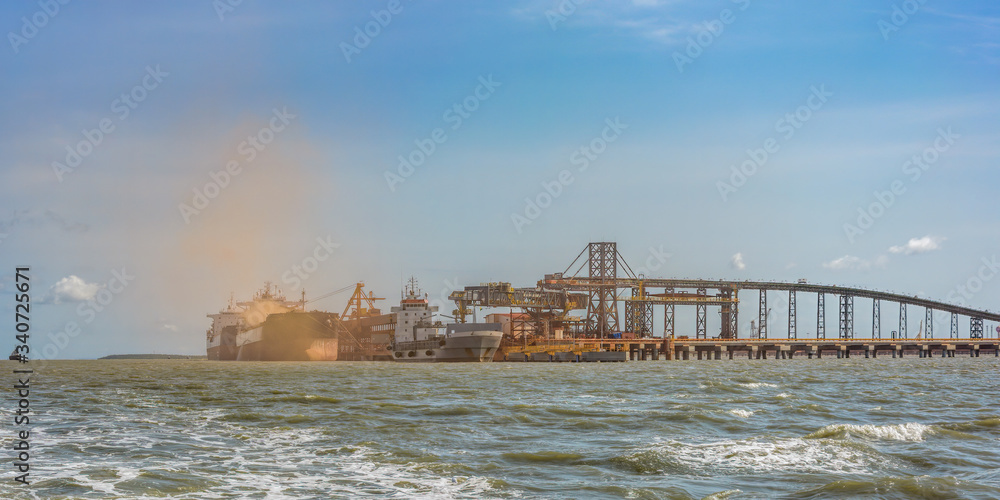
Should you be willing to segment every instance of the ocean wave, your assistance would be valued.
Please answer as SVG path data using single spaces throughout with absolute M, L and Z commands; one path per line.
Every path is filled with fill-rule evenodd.
M 742 493 L 742 490 L 736 489 L 732 489 L 714 493 L 703 498 L 702 500 L 725 500 L 735 495 Z
M 874 474 L 883 468 L 892 466 L 896 461 L 867 446 L 833 440 L 811 440 L 792 438 L 772 441 L 761 439 L 730 441 L 695 444 L 672 441 L 655 445 L 649 449 L 611 459 L 613 465 L 630 469 L 638 474 L 689 474 L 709 477 L 721 474 L 757 474 L 770 472 L 819 474 L 828 473 Z
M 743 384 L 734 384 L 730 381 L 726 380 L 706 380 L 699 383 L 698 386 L 699 392 L 709 393 L 709 394 L 718 392 L 735 394 L 742 393 L 738 388 L 738 386 L 743 386 Z
M 262 399 L 263 402 L 287 402 L 305 404 L 309 405 L 314 404 L 337 404 L 342 401 L 339 399 L 325 396 L 307 395 L 290 395 L 281 397 L 267 398 Z
M 499 486 L 491 479 L 480 476 L 464 476 L 460 475 L 434 476 L 426 473 L 426 464 L 411 463 L 399 464 L 378 461 L 377 453 L 368 448 L 361 447 L 352 455 L 345 457 L 338 457 L 342 478 L 334 480 L 346 493 L 359 496 L 371 496 L 376 493 L 382 497 L 431 498 L 482 497 Z
M 750 382 L 748 383 L 738 383 L 739 386 L 752 389 L 757 389 L 765 387 L 774 388 L 779 387 L 775 384 L 763 382 Z
M 518 462 L 541 463 L 574 463 L 584 458 L 581 454 L 552 451 L 542 451 L 538 452 L 515 452 L 502 454 L 503 458 L 512 461 Z
M 877 440 L 900 441 L 923 441 L 925 437 L 936 432 L 931 426 L 917 423 L 906 423 L 904 424 L 882 425 L 866 425 L 840 424 L 828 425 L 804 437 L 808 439 L 846 439 L 852 437 L 857 437 Z
M 449 406 L 445 407 L 430 408 L 423 411 L 422 413 L 427 416 L 463 416 L 470 415 L 481 412 L 474 410 L 467 406 Z
M 990 418 L 975 420 L 976 421 L 954 423 L 942 424 L 941 427 L 949 430 L 958 431 L 988 431 L 1000 429 L 1000 417 L 990 417 Z
M 755 412 L 751 411 L 740 409 L 733 409 L 728 412 L 735 416 L 746 419 L 753 415 Z
M 960 480 L 954 477 L 902 476 L 900 477 L 879 477 L 868 480 L 858 479 L 835 481 L 818 487 L 800 491 L 790 496 L 792 498 L 828 498 L 832 497 L 843 498 L 878 498 L 892 500 L 901 500 L 915 498 L 1000 498 L 1000 488 L 977 482 Z

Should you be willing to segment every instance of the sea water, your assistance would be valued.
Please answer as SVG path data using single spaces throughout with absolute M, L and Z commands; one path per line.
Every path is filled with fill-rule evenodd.
M 390 362 L 270 363 L 114 360 L 50 362 L 31 376 L 30 486 L 14 482 L 15 394 L 8 386 L 1 434 L 8 457 L 0 498 L 660 498 L 1000 498 L 1000 360 L 989 358 L 654 361 L 607 364 L 571 363 L 395 364 Z

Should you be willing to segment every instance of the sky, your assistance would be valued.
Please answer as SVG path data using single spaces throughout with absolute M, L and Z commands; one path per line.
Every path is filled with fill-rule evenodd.
M 32 345 L 36 357 L 79 359 L 118 353 L 204 354 L 208 315 L 272 281 L 290 297 L 313 298 L 363 280 L 386 310 L 397 302 L 402 280 L 411 276 L 438 302 L 454 289 L 493 280 L 531 287 L 543 274 L 563 271 L 590 241 L 614 241 L 631 267 L 650 277 L 795 280 L 887 290 L 995 310 L 1000 300 L 1000 202 L 995 191 L 1000 172 L 1000 5 L 989 1 L 898 1 L 786 2 L 755 0 L 514 1 L 506 2 L 411 1 L 311 2 L 210 1 L 136 2 L 39 1 L 0 4 L 5 44 L 0 55 L 0 309 L 13 318 L 17 266 L 30 266 Z M 349 296 L 340 293 L 309 306 L 340 312 Z M 743 311 L 756 311 L 756 297 L 743 297 Z M 694 319 L 678 315 L 679 328 L 694 329 Z M 0 337 L 0 349 L 14 347 L 13 333 Z M 744 336 L 752 313 L 740 315 Z M 781 322 L 781 297 L 772 301 Z

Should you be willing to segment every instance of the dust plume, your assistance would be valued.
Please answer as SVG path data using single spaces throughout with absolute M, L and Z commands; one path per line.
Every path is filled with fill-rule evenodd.
M 277 314 L 292 311 L 292 307 L 285 306 L 277 302 L 269 301 L 263 301 L 261 302 L 253 302 L 243 311 L 242 316 L 245 324 L 249 327 L 255 326 L 263 322 L 271 314 Z
M 187 223 L 179 225 L 174 243 L 175 248 L 164 256 L 169 262 L 162 292 L 183 303 L 184 315 L 204 313 L 223 305 L 225 297 L 234 292 L 237 300 L 246 300 L 268 280 L 278 283 L 291 264 L 305 256 L 317 236 L 327 233 L 315 208 L 321 191 L 321 159 L 315 148 L 305 140 L 294 122 L 281 132 L 250 161 L 243 146 L 248 136 L 256 136 L 269 123 L 270 115 L 245 118 L 222 137 L 215 133 L 212 141 L 192 137 L 192 143 L 202 146 L 191 148 L 183 182 L 177 184 L 177 199 L 191 205 L 196 189 L 205 192 L 205 185 L 214 182 L 211 174 L 225 171 L 228 162 L 238 162 L 241 170 Z M 198 290 L 198 298 L 191 297 L 193 290 Z

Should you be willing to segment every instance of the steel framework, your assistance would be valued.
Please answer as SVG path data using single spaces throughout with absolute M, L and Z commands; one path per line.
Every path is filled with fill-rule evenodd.
M 975 339 L 982 339 L 984 335 L 983 319 L 976 317 L 970 317 L 970 338 Z
M 924 338 L 933 338 L 933 309 L 928 306 L 925 310 L 925 329 Z
M 653 336 L 653 303 L 648 301 L 640 300 L 625 300 L 625 322 L 627 331 L 633 332 L 640 337 L 649 337 Z M 640 289 L 633 289 L 633 299 L 641 299 L 643 291 Z
M 664 337 L 674 337 L 674 319 L 675 307 L 673 303 L 667 303 L 664 308 L 665 312 L 664 321 Z M 665 294 L 673 294 L 674 290 L 673 288 L 665 288 Z
M 819 292 L 817 295 L 817 338 L 826 338 L 825 329 L 826 320 L 825 313 L 825 293 Z
M 789 290 L 789 304 L 788 327 L 788 338 L 797 339 L 796 324 L 797 317 L 796 306 L 796 290 Z
M 590 330 L 601 338 L 605 338 L 618 329 L 617 288 L 615 282 L 617 278 L 617 252 L 616 243 L 607 242 L 589 243 L 589 277 L 599 280 L 600 286 L 590 291 L 590 299 L 588 307 L 587 323 Z
M 904 303 L 900 303 L 899 308 L 899 321 L 898 332 L 899 338 L 904 339 L 908 338 L 907 335 L 907 305 Z
M 845 339 L 854 338 L 854 321 L 853 296 L 849 295 L 840 295 L 840 322 L 839 337 Z
M 762 339 L 767 339 L 767 318 L 768 314 L 767 303 L 767 295 L 765 289 L 760 289 L 758 321 L 758 331 L 757 338 Z
M 758 326 L 755 335 L 763 339 L 772 338 L 767 296 L 771 290 L 789 292 L 788 338 L 798 338 L 799 326 L 797 312 L 798 295 L 804 292 L 817 294 L 816 338 L 826 339 L 825 295 L 836 294 L 840 301 L 840 320 L 839 337 L 855 338 L 854 298 L 873 299 L 872 336 L 881 339 L 881 302 L 890 301 L 899 305 L 899 329 L 893 332 L 893 338 L 907 339 L 907 308 L 912 305 L 925 308 L 926 336 L 934 336 L 933 315 L 936 310 L 952 314 L 951 337 L 958 337 L 957 315 L 981 320 L 1000 321 L 1000 314 L 914 296 L 859 288 L 807 283 L 803 280 L 791 282 L 648 278 L 635 276 L 612 242 L 588 243 L 566 271 L 580 263 L 580 267 L 572 276 L 566 272 L 547 275 L 538 282 L 535 293 L 583 292 L 585 297 L 586 319 L 582 324 L 589 337 L 607 338 L 621 328 L 634 331 L 639 335 L 652 336 L 654 307 L 663 306 L 664 336 L 683 335 L 676 322 L 677 305 L 695 306 L 694 338 L 705 339 L 712 336 L 707 329 L 707 307 L 718 307 L 721 321 L 718 338 L 732 339 L 739 338 L 738 291 L 747 289 L 759 292 Z M 625 301 L 625 321 L 619 324 L 617 302 Z M 969 334 L 980 335 L 981 330 L 976 321 L 972 321 Z M 620 295 L 626 288 L 631 292 L 625 298 Z
M 721 323 L 721 327 L 720 338 L 727 339 L 734 339 L 738 338 L 738 294 L 736 288 L 722 288 L 719 294 L 728 301 L 722 304 L 720 311 Z
M 880 307 L 880 299 L 876 298 L 873 301 L 873 309 L 872 332 L 872 337 L 877 339 L 881 339 L 881 330 Z

